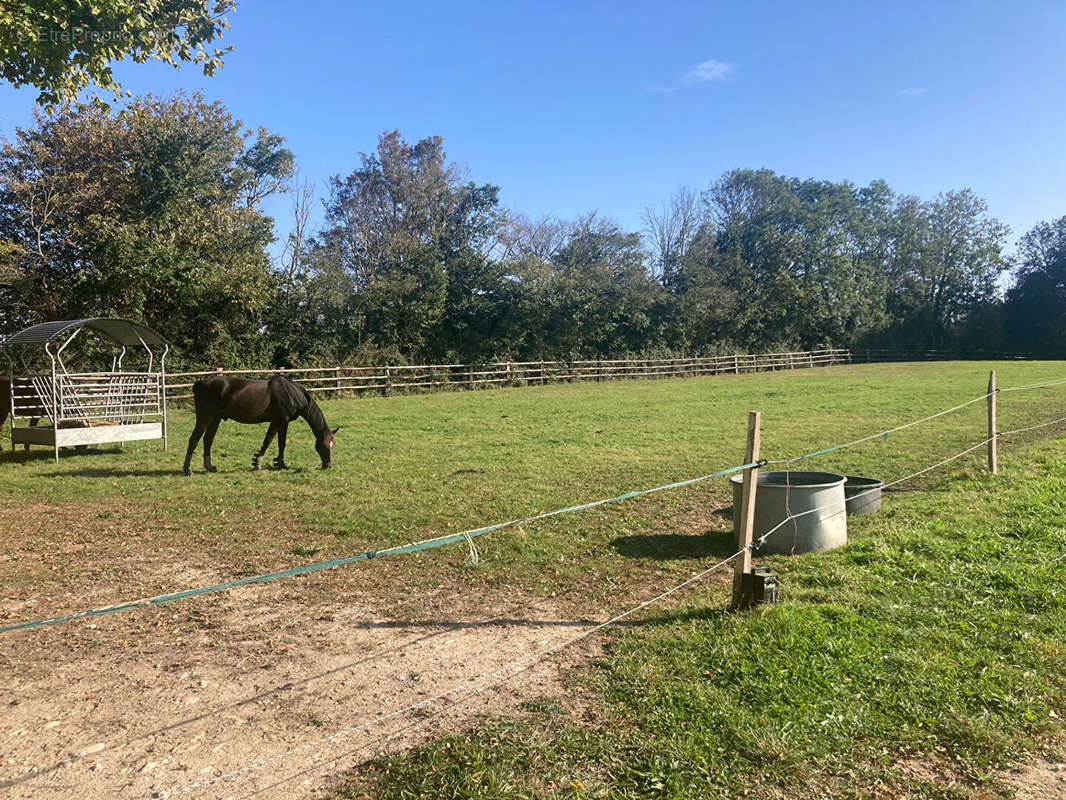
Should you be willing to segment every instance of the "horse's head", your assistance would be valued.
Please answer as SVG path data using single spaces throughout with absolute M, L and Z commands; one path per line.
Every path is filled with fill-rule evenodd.
M 316 440 L 316 449 L 322 461 L 322 469 L 327 469 L 331 467 L 333 463 L 334 436 L 341 426 L 336 427 L 338 428 L 332 429 L 326 427 L 323 432 Z

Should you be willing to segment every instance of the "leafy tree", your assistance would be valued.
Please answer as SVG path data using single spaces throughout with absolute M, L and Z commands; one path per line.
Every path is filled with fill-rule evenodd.
M 550 290 L 551 315 L 549 322 L 555 353 L 601 357 L 644 350 L 656 343 L 656 321 L 658 306 L 665 298 L 662 288 L 648 272 L 639 234 L 625 232 L 616 225 L 590 215 L 576 225 L 569 241 L 551 260 L 555 273 Z
M 1014 261 L 1014 284 L 1008 292 L 1003 311 L 1005 325 L 1014 349 L 1060 357 L 1066 352 L 1066 216 L 1050 222 L 1041 222 L 1021 238 Z
M 453 354 L 467 358 L 492 351 L 481 316 L 489 296 L 497 289 L 500 275 L 489 267 L 486 250 L 493 243 L 500 219 L 496 187 L 465 181 L 458 167 L 447 163 L 440 136 L 427 138 L 410 145 L 395 131 L 381 135 L 376 153 L 363 154 L 361 166 L 345 178 L 333 177 L 326 209 L 326 227 L 317 244 L 324 263 L 336 264 L 348 276 L 350 291 L 345 335 L 355 349 L 370 345 L 413 358 L 430 358 Z
M 38 114 L 33 127 L 16 131 L 15 143 L 5 143 L 0 154 L 0 237 L 8 253 L 3 292 L 8 300 L 3 325 L 9 329 L 52 318 L 115 315 L 145 319 L 175 342 L 177 355 L 190 362 L 218 361 L 228 363 L 257 359 L 261 316 L 273 297 L 275 284 L 265 247 L 273 240 L 273 222 L 257 208 L 260 199 L 292 174 L 292 156 L 271 133 L 249 133 L 219 104 L 181 95 L 170 99 L 144 98 L 115 114 L 88 107 L 68 108 L 54 115 Z
M 927 258 L 920 260 L 920 284 L 932 321 L 931 337 L 935 347 L 948 343 L 946 335 L 950 327 L 963 321 L 971 308 L 995 299 L 998 276 L 1008 267 L 1002 251 L 1009 228 L 988 215 L 986 202 L 969 189 L 941 193 L 927 208 L 928 226 Z
M 790 178 L 765 170 L 737 170 L 729 172 L 702 194 L 705 222 L 688 240 L 681 256 L 677 246 L 669 247 L 670 216 L 660 216 L 652 237 L 661 262 L 670 252 L 670 286 L 675 299 L 666 327 L 669 342 L 683 350 L 713 349 L 724 341 L 743 348 L 842 346 L 866 342 L 916 347 L 951 347 L 961 335 L 972 337 L 978 308 L 984 321 L 990 319 L 987 306 L 995 300 L 996 277 L 1003 268 L 1001 249 L 1006 228 L 988 215 L 984 202 L 969 190 L 944 194 L 927 204 L 913 197 L 896 197 L 882 180 L 858 189 L 853 184 Z
M 694 241 L 693 252 L 683 260 L 681 284 L 699 299 L 700 312 L 691 318 L 700 321 L 701 331 L 687 338 L 695 345 L 710 346 L 709 335 L 757 347 L 812 346 L 849 340 L 878 323 L 881 276 L 864 228 L 870 225 L 875 189 L 857 190 L 850 184 L 787 178 L 766 170 L 738 170 L 728 173 L 702 195 L 709 220 Z M 708 304 L 716 300 L 724 306 L 719 310 Z
M 236 6 L 236 0 L 168 0 L 164 2 L 124 2 L 120 0 L 96 0 L 92 3 L 55 0 L 0 4 L 0 68 L 3 78 L 16 86 L 31 85 L 40 90 L 37 103 L 50 107 L 72 100 L 90 83 L 119 96 L 122 89 L 112 74 L 111 63 L 128 57 L 139 64 L 154 59 L 177 67 L 188 61 L 201 65 L 205 75 L 211 75 L 221 67 L 225 50 L 208 51 L 207 46 L 220 37 L 228 25 L 225 15 Z
M 647 270 L 648 256 L 643 250 L 639 234 L 629 233 L 592 213 L 571 222 L 549 218 L 533 221 L 519 217 L 510 218 L 504 231 L 507 321 L 506 334 L 510 352 L 524 358 L 563 359 L 573 357 L 596 357 L 642 351 L 658 344 L 660 325 L 667 299 L 666 292 Z

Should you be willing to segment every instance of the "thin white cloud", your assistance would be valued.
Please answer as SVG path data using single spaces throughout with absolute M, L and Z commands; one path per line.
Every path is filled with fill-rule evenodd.
M 918 87 L 914 88 L 906 88 L 898 90 L 896 94 L 908 96 L 915 96 L 923 94 L 927 92 L 929 88 L 923 87 Z
M 700 63 L 682 77 L 682 81 L 686 83 L 708 83 L 723 80 L 733 71 L 733 64 L 711 59 Z
M 711 59 L 698 64 L 692 69 L 682 75 L 676 83 L 669 85 L 654 85 L 646 87 L 647 92 L 663 94 L 676 92 L 685 84 L 699 84 L 710 83 L 725 80 L 733 73 L 734 64 Z

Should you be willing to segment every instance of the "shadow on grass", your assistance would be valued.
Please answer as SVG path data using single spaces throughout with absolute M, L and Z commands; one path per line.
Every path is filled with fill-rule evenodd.
M 8 444 L 0 452 L 0 463 L 34 463 L 49 462 L 54 460 L 54 452 L 50 449 L 37 449 L 26 451 L 19 446 L 13 451 Z M 121 453 L 122 449 L 118 447 L 104 448 L 88 448 L 78 447 L 77 449 L 71 448 L 62 448 L 60 456 L 61 460 L 66 460 L 70 458 L 80 458 L 92 456 L 109 455 Z
M 610 542 L 610 546 L 622 556 L 633 558 L 648 558 L 658 560 L 673 560 L 702 559 L 714 557 L 723 558 L 735 552 L 736 546 L 731 533 L 723 531 L 712 531 L 702 534 L 659 534 L 626 536 L 617 538 Z
M 42 476 L 48 478 L 60 478 L 64 477 L 81 478 L 106 478 L 139 477 L 181 476 L 182 472 L 181 468 L 157 468 L 153 469 L 141 468 L 98 468 L 91 468 L 63 470 L 52 472 Z

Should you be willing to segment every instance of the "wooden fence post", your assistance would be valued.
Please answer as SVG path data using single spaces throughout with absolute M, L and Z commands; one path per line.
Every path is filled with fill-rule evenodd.
M 467 368 L 467 380 L 468 388 L 473 389 L 473 365 L 468 363 Z
M 335 379 L 335 386 L 337 394 L 339 395 L 341 391 L 341 369 L 339 365 L 334 367 Z
M 512 365 L 509 360 L 506 364 L 506 385 L 510 386 L 512 383 Z
M 752 556 L 750 546 L 752 542 L 755 503 L 758 472 L 758 467 L 750 467 L 743 472 L 742 495 L 738 532 L 738 548 L 743 550 L 734 562 L 734 573 L 732 607 L 736 609 L 740 607 L 742 602 L 743 575 L 751 571 Z M 760 413 L 756 411 L 749 412 L 747 443 L 744 463 L 754 464 L 759 460 L 760 444 Z
M 996 380 L 995 371 L 991 370 L 988 386 L 988 464 L 991 475 L 997 474 L 998 466 L 997 433 Z
M 385 366 L 385 372 L 383 392 L 384 396 L 389 396 L 391 393 L 391 371 L 390 367 L 387 363 Z

